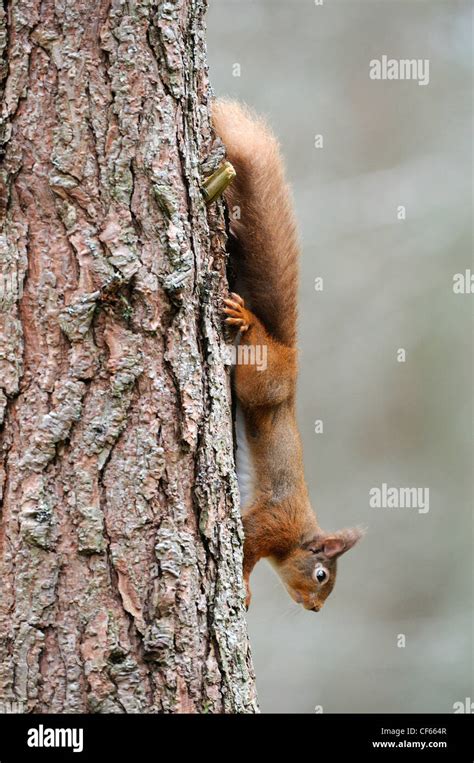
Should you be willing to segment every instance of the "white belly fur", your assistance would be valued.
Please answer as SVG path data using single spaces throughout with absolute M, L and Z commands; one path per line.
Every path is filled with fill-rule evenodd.
M 245 423 L 243 413 L 239 403 L 237 401 L 235 422 L 237 447 L 236 456 L 236 467 L 240 498 L 241 511 L 249 505 L 253 497 L 254 489 L 254 471 L 249 448 L 245 431 Z

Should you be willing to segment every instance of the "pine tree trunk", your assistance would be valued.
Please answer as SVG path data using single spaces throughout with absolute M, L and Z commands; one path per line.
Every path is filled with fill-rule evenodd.
M 226 287 L 222 204 L 206 209 L 200 189 L 202 178 L 222 161 L 222 148 L 211 134 L 204 34 L 205 0 L 7 0 L 0 15 L 2 113 L 0 135 L 3 152 L 0 177 L 1 233 L 0 333 L 1 503 L 0 702 L 18 703 L 28 712 L 255 712 L 256 702 L 243 607 L 241 568 L 242 539 L 233 460 L 228 369 L 224 366 L 220 303 Z

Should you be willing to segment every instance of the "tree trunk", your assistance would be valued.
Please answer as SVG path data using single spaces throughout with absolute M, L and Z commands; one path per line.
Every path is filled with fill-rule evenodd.
M 0 701 L 18 703 L 28 712 L 255 712 L 256 700 L 244 615 L 241 569 L 242 539 L 233 456 L 228 369 L 224 366 L 220 303 L 226 288 L 223 214 L 220 202 L 207 210 L 199 186 L 224 156 L 211 131 L 204 35 L 205 0 L 6 0 L 0 14 L 3 101 L 0 132 L 3 155 L 0 178 L 2 296 L 0 311 L 1 513 Z

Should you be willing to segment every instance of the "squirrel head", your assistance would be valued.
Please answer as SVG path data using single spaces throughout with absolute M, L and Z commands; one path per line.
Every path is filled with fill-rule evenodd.
M 331 534 L 321 531 L 309 540 L 305 540 L 295 548 L 281 561 L 275 560 L 277 570 L 291 596 L 297 603 L 301 603 L 305 609 L 318 612 L 333 589 L 335 584 L 337 569 L 337 561 L 340 556 L 354 546 L 357 541 L 363 536 L 364 531 L 358 528 L 340 530 Z

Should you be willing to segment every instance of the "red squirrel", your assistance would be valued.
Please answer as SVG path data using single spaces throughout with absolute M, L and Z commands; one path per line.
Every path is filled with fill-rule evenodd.
M 318 612 L 335 585 L 337 559 L 355 544 L 362 535 L 361 529 L 345 529 L 330 534 L 322 530 L 311 507 L 303 469 L 302 447 L 296 421 L 295 404 L 297 373 L 297 300 L 299 248 L 290 192 L 287 186 L 278 142 L 263 120 L 235 101 L 216 100 L 212 112 L 214 128 L 226 148 L 227 157 L 235 169 L 236 177 L 225 193 L 230 219 L 230 231 L 234 244 L 233 258 L 239 293 L 232 293 L 225 301 L 226 322 L 237 334 L 240 345 L 256 348 L 266 347 L 266 369 L 251 363 L 235 363 L 234 386 L 240 410 L 236 420 L 243 419 L 252 472 L 251 496 L 243 507 L 244 545 L 244 579 L 247 593 L 246 602 L 248 608 L 251 596 L 249 578 L 255 564 L 264 556 L 271 561 L 292 598 L 309 610 Z M 237 470 L 239 475 L 239 452 L 237 448 Z

